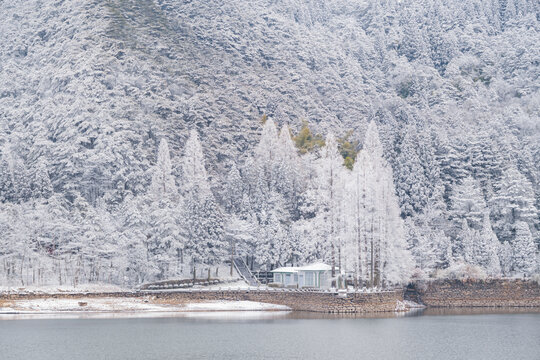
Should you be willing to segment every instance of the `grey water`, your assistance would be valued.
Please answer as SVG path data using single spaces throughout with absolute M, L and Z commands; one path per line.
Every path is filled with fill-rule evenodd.
M 358 318 L 314 315 L 297 313 L 196 313 L 179 316 L 103 318 L 91 316 L 87 318 L 30 318 L 11 316 L 0 317 L 0 360 L 20 359 L 78 359 L 82 360 L 115 359 L 151 360 L 156 359 L 410 359 L 533 359 L 540 360 L 540 312 L 494 313 L 476 310 L 445 311 L 421 311 L 418 316 Z

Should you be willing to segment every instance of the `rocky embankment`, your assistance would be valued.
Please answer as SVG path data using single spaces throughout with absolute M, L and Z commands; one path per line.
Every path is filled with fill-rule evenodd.
M 429 307 L 540 307 L 540 286 L 537 282 L 528 280 L 506 279 L 490 279 L 486 280 L 441 280 L 426 282 L 416 282 L 413 287 L 409 287 L 405 292 L 405 298 L 417 302 L 421 303 Z
M 59 303 L 67 299 L 91 303 L 100 298 L 116 299 L 123 298 L 132 302 L 139 298 L 143 298 L 152 303 L 173 305 L 220 301 L 235 302 L 249 302 L 279 305 L 295 311 L 305 311 L 327 313 L 353 313 L 392 312 L 398 310 L 406 310 L 402 307 L 403 291 L 365 292 L 349 293 L 344 297 L 332 292 L 324 292 L 302 291 L 287 289 L 255 290 L 239 289 L 237 290 L 192 290 L 170 291 L 154 291 L 72 294 L 68 293 L 48 294 L 22 293 L 0 294 L 0 299 L 7 303 L 16 304 L 30 300 L 45 299 L 56 299 Z
M 313 292 L 291 291 L 262 291 L 252 290 L 250 291 L 223 291 L 201 292 L 179 292 L 159 293 L 154 295 L 161 299 L 176 299 L 187 302 L 191 301 L 208 300 L 251 301 L 257 302 L 275 304 L 286 306 L 295 311 L 306 311 L 326 313 L 353 313 L 386 312 L 396 311 L 396 307 L 403 301 L 403 295 L 402 291 L 391 291 L 364 293 L 348 293 L 346 297 L 341 297 L 334 293 L 330 292 Z

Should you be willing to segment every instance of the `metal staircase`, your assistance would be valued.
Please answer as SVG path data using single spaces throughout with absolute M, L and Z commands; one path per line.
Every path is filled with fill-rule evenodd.
M 257 278 L 253 275 L 244 261 L 243 258 L 239 257 L 234 259 L 234 266 L 242 278 L 251 286 L 258 286 L 259 284 Z

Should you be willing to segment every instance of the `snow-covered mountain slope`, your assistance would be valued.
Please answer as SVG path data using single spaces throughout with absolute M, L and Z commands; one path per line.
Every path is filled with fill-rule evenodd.
M 372 120 L 382 144 L 381 155 L 390 165 L 383 173 L 392 175 L 402 217 L 407 223 L 409 245 L 417 258 L 446 235 L 454 248 L 443 246 L 449 258 L 481 230 L 493 241 L 492 231 L 506 246 L 499 255 L 512 263 L 511 241 L 523 238 L 523 253 L 536 253 L 540 230 L 540 2 L 533 0 L 391 0 L 377 1 L 343 0 L 44 0 L 0 1 L 0 234 L 9 239 L 9 246 L 0 245 L 6 278 L 15 278 L 14 271 L 29 265 L 25 253 L 32 250 L 53 274 L 59 269 L 56 255 L 109 259 L 127 249 L 135 265 L 145 264 L 148 252 L 163 264 L 160 251 L 176 249 L 175 259 L 183 257 L 179 228 L 169 225 L 190 214 L 188 239 L 202 239 L 198 251 L 218 249 L 212 256 L 220 258 L 228 225 L 253 215 L 258 239 L 269 238 L 279 223 L 287 234 L 305 219 L 305 230 L 320 211 L 311 203 L 321 199 L 320 188 L 308 188 L 318 170 L 318 152 L 284 166 L 274 164 L 273 151 L 290 155 L 296 151 L 287 131 L 277 134 L 287 123 L 295 134 L 306 120 L 314 134 L 333 134 L 333 153 L 343 152 L 343 136 L 350 133 L 349 155 L 362 148 L 368 125 Z M 204 197 L 193 196 L 187 212 L 177 195 L 204 183 Z M 159 274 L 159 269 L 135 269 L 122 263 L 137 283 L 139 274 Z M 192 161 L 200 165 L 187 180 L 181 166 Z M 268 262 L 269 247 L 262 249 L 259 258 Z M 86 278 L 98 280 L 105 275 L 91 271 Z M 153 192 L 167 194 L 167 207 Z M 271 118 L 264 136 L 261 119 Z
M 516 124 L 530 130 L 538 118 L 538 74 L 538 3 L 521 1 L 517 14 L 495 14 L 504 7 L 485 1 L 471 1 L 446 4 L 435 2 L 425 9 L 415 2 L 315 1 L 244 1 L 140 1 L 120 0 L 98 1 L 34 1 L 1 2 L 0 114 L 3 144 L 22 157 L 31 168 L 42 154 L 53 167 L 52 180 L 56 190 L 76 188 L 87 194 L 91 183 L 142 191 L 148 180 L 143 173 L 155 157 L 156 139 L 166 136 L 177 155 L 191 127 L 199 128 L 213 175 L 252 146 L 259 132 L 259 120 L 264 113 L 297 129 L 302 119 L 310 120 L 323 133 L 329 128 L 339 133 L 352 129 L 360 140 L 368 120 L 374 116 L 395 129 L 397 124 L 409 121 L 439 125 L 451 124 L 451 128 L 481 126 L 491 118 L 517 117 Z M 503 26 L 500 20 L 512 16 Z

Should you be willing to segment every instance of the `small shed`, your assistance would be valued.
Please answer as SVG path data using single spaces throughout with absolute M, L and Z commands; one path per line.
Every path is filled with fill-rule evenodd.
M 294 286 L 300 288 L 330 288 L 332 280 L 332 266 L 322 263 L 314 263 L 312 264 L 300 267 L 281 267 L 272 271 L 273 275 L 273 282 L 282 286 L 287 287 Z
M 280 284 L 285 287 L 298 284 L 298 267 L 281 267 L 271 271 L 273 274 L 273 283 Z

